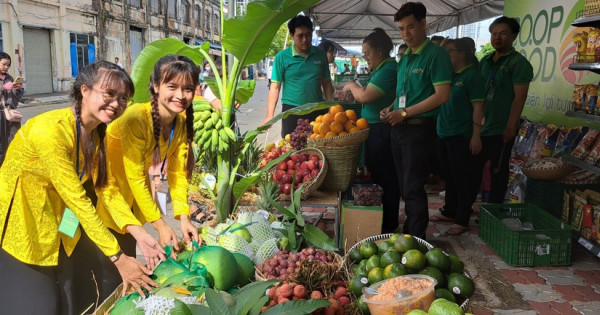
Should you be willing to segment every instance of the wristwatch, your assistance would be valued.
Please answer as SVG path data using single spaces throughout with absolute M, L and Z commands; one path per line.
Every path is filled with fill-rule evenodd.
M 401 112 L 401 116 L 404 118 L 408 117 L 407 116 L 407 111 L 404 109 L 402 109 Z
M 120 257 L 123 253 L 123 251 L 121 250 L 116 254 L 114 255 L 109 257 L 109 258 L 112 263 L 116 263 L 116 262 Z

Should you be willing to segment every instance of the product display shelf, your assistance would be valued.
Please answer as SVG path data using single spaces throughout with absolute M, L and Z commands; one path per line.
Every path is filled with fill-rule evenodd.
M 600 123 L 600 116 L 591 115 L 581 111 L 565 111 L 565 116 L 569 117 L 573 117 L 585 120 L 586 121 L 592 123 Z
M 600 14 L 599 16 L 583 17 L 577 19 L 571 23 L 572 26 L 579 27 L 600 27 Z M 585 70 L 594 72 L 600 74 L 600 62 L 595 62 L 593 63 L 573 63 L 569 65 L 569 69 L 578 71 Z
M 570 155 L 566 155 L 561 158 L 565 161 L 572 164 L 580 168 L 600 175 L 600 168 L 593 165 L 591 165 L 574 157 Z
M 590 241 L 582 237 L 579 237 L 578 242 L 578 243 L 591 252 L 596 256 L 599 258 L 600 258 L 600 244 L 597 244 Z
M 579 27 L 597 27 L 600 23 L 600 16 L 592 16 L 590 17 L 582 17 L 575 20 L 571 23 L 572 26 Z
M 592 63 L 573 63 L 569 65 L 569 69 L 578 71 L 585 70 L 591 71 L 600 74 L 600 63 L 596 62 Z

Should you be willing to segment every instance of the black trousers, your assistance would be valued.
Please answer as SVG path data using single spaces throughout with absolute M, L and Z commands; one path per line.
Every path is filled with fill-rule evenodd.
M 73 266 L 61 245 L 59 253 L 59 266 L 37 266 L 24 263 L 15 258 L 0 248 L 0 278 L 2 282 L 0 289 L 0 314 L 39 314 L 43 315 L 66 314 L 70 315 L 77 314 L 73 307 L 74 303 L 72 293 L 72 280 Z
M 443 215 L 454 219 L 456 224 L 463 226 L 468 226 L 473 204 L 476 200 L 481 182 L 483 166 L 481 153 L 475 156 L 470 153 L 470 139 L 464 136 L 460 135 L 443 138 L 438 138 L 437 147 L 438 156 L 440 159 L 440 163 L 446 183 L 445 203 Z
M 71 257 L 73 264 L 78 267 L 74 271 L 74 278 L 73 282 L 75 306 L 78 314 L 81 314 L 93 304 L 92 310 L 97 307 L 96 302 L 101 303 L 122 283 L 122 279 L 115 265 L 110 260 L 97 246 L 87 235 L 82 228 L 82 235 Z M 112 234 L 116 237 L 119 244 L 125 255 L 136 257 L 136 241 L 131 234 L 120 234 L 111 230 Z
M 371 174 L 372 179 L 374 183 L 380 185 L 383 189 L 382 203 L 383 207 L 383 216 L 382 233 L 394 231 L 398 226 L 400 193 L 399 184 L 392 154 L 391 143 L 391 125 L 384 123 L 378 123 L 369 125 L 370 132 L 366 144 L 366 164 Z
M 298 119 L 309 119 L 309 121 L 314 121 L 317 116 L 327 113 L 327 109 L 323 110 L 314 111 L 308 114 L 304 115 L 292 115 L 282 120 L 281 137 L 284 138 L 286 134 L 290 134 L 296 129 Z M 286 104 L 282 104 L 282 113 L 292 108 L 297 107 L 290 105 Z
M 418 125 L 402 124 L 392 127 L 391 138 L 391 144 L 394 162 L 397 173 L 401 195 L 405 202 L 405 211 L 407 218 L 403 227 L 403 232 L 420 238 L 425 239 L 427 227 L 429 222 L 428 209 L 428 201 L 424 186 L 428 180 L 430 173 L 430 167 L 429 158 L 432 151 L 432 147 L 435 147 L 435 123 Z
M 484 162 L 488 160 L 490 161 L 491 180 L 491 190 L 490 192 L 489 203 L 503 203 L 507 190 L 509 170 L 509 162 L 512 149 L 515 139 L 512 139 L 506 143 L 504 143 L 502 135 L 495 135 L 482 137 L 482 147 Z

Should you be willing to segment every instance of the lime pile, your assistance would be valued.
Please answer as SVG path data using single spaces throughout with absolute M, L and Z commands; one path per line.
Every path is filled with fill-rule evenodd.
M 411 235 L 394 234 L 390 239 L 382 241 L 378 244 L 372 241 L 365 242 L 358 248 L 351 250 L 348 254 L 348 258 L 353 263 L 351 267 L 352 277 L 349 282 L 349 290 L 359 297 L 362 293 L 363 288 L 387 279 L 408 274 L 417 274 L 428 275 L 436 280 L 436 298 L 441 298 L 450 303 L 460 303 L 474 294 L 474 285 L 472 280 L 464 275 L 464 264 L 456 255 L 444 253 L 440 248 L 433 248 L 429 250 Z
M 470 313 L 466 313 L 461 309 L 459 305 L 453 302 L 443 298 L 438 298 L 433 301 L 429 308 L 428 312 L 420 310 L 413 310 L 406 315 L 473 315 Z

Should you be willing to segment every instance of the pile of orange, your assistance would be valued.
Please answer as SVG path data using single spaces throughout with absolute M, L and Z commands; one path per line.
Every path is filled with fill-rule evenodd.
M 310 123 L 313 127 L 313 133 L 308 137 L 311 139 L 320 139 L 346 135 L 350 133 L 354 133 L 368 128 L 369 125 L 366 119 L 362 118 L 358 119 L 355 110 L 349 109 L 344 111 L 343 107 L 340 104 L 331 106 L 329 112 L 323 115 L 319 115 L 314 121 Z

